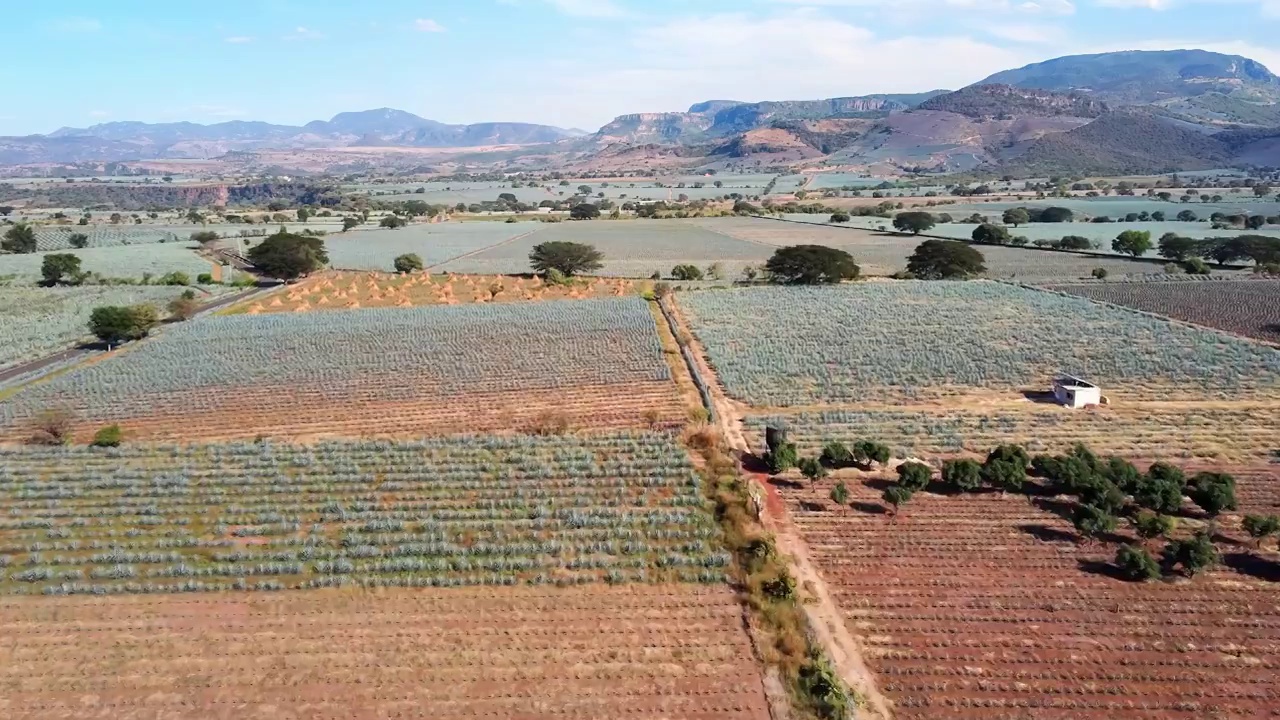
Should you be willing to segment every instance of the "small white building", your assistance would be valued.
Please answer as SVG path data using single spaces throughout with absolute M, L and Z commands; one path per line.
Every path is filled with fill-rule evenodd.
M 1102 404 L 1101 390 L 1098 386 L 1074 376 L 1068 375 L 1060 375 L 1053 380 L 1053 393 L 1058 403 L 1065 406 L 1078 409 Z

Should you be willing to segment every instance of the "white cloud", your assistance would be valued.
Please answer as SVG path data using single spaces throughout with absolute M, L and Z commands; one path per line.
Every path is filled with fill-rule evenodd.
M 284 36 L 283 40 L 324 40 L 327 36 L 322 33 L 303 26 L 297 26 L 293 32 Z
M 624 9 L 613 0 L 544 0 L 559 12 L 572 17 L 595 18 L 601 18 L 620 17 L 626 14 Z
M 446 32 L 446 28 L 433 19 L 429 19 L 419 18 L 414 21 L 413 26 L 415 30 L 423 32 L 438 33 Z
M 78 16 L 59 18 L 51 23 L 51 28 L 58 32 L 71 33 L 95 33 L 101 31 L 102 27 L 101 22 L 93 18 Z
M 1061 39 L 1062 33 L 1060 28 L 1041 24 L 1021 23 L 987 23 L 979 27 L 988 34 L 1001 39 L 1012 42 L 1034 44 L 1046 44 Z
M 88 116 L 92 118 L 99 119 L 109 117 L 111 113 L 109 111 L 101 110 L 92 110 L 88 112 Z
M 224 38 L 224 42 L 231 44 L 247 44 L 253 42 L 255 38 L 248 36 L 231 36 Z

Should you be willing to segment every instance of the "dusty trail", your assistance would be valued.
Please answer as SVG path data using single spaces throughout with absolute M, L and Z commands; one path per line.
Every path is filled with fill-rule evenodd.
M 833 600 L 825 582 L 810 558 L 809 551 L 798 530 L 791 521 L 783 504 L 762 476 L 743 469 L 743 473 L 754 479 L 764 492 L 775 496 L 764 504 L 762 519 L 767 529 L 773 533 L 778 550 L 790 558 L 797 582 L 810 596 L 802 605 L 810 626 L 843 680 L 864 700 L 865 706 L 859 712 L 860 717 L 884 720 L 892 718 L 889 702 L 878 690 L 875 677 L 864 662 L 860 643 L 847 629 L 841 611 Z M 672 297 L 668 302 L 678 327 L 677 335 L 687 339 L 699 371 L 709 388 L 719 430 L 733 449 L 744 457 L 752 453 L 750 444 L 742 431 L 743 412 L 740 405 L 725 395 L 714 372 L 707 363 L 704 350 L 689 328 L 678 305 Z

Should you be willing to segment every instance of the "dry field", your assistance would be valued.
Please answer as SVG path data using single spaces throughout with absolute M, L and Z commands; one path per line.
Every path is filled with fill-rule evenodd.
M 270 594 L 175 595 L 120 598 L 6 598 L 0 602 L 0 716 L 14 720 L 103 717 L 143 720 L 185 717 L 237 719 L 317 718 L 595 718 L 612 717 L 766 720 L 769 716 L 760 673 L 742 625 L 742 608 L 728 587 L 695 585 L 595 586 L 565 588 L 533 587 L 362 591 L 336 590 Z
M 419 273 L 403 275 L 372 272 L 328 271 L 283 288 L 267 296 L 231 309 L 226 314 L 247 314 L 386 307 L 413 307 L 427 305 L 447 305 L 620 297 L 638 295 L 651 285 L 649 281 L 606 278 L 583 280 L 571 285 L 548 285 L 538 277 L 457 274 L 431 275 Z
M 565 428 L 620 428 L 669 427 L 683 422 L 687 414 L 647 302 L 637 298 L 610 298 L 597 300 L 344 310 L 321 313 L 244 315 L 212 318 L 171 326 L 155 337 L 124 348 L 93 363 L 33 385 L 0 402 L 0 438 L 16 441 L 28 437 L 32 420 L 49 408 L 65 408 L 75 416 L 77 438 L 85 440 L 102 424 L 120 423 L 128 439 L 182 441 L 266 437 L 283 438 L 418 436 L 492 431 L 543 432 Z
M 1133 584 L 1113 576 L 1114 540 L 1135 538 L 1124 524 L 1112 542 L 1080 543 L 1060 499 L 991 494 L 952 496 L 918 493 L 895 520 L 883 513 L 881 493 L 885 480 L 843 471 L 840 477 L 816 483 L 780 481 L 775 486 L 842 610 L 849 630 L 861 638 L 866 660 L 900 720 L 945 718 L 1062 720 L 1127 718 L 1178 719 L 1271 717 L 1280 703 L 1280 608 L 1275 591 L 1280 575 L 1280 556 L 1271 540 L 1266 551 L 1252 550 L 1248 537 L 1238 530 L 1239 514 L 1223 515 L 1217 544 L 1224 564 L 1194 577 Z M 1275 470 L 1238 472 L 1240 512 L 1280 512 L 1280 479 Z M 837 507 L 828 497 L 836 481 L 844 481 L 851 491 L 849 504 Z M 1202 522 L 1198 510 L 1185 508 L 1184 533 Z

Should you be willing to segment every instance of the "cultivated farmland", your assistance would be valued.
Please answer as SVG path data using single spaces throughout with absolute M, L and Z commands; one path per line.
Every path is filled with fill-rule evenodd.
M 366 230 L 333 235 L 325 239 L 331 267 L 338 269 L 392 271 L 394 258 L 403 254 L 417 254 L 427 266 L 438 265 L 463 255 L 495 246 L 535 231 L 542 227 L 538 224 L 481 222 L 452 223 L 418 223 L 394 230 Z
M 538 277 L 508 276 L 432 275 L 419 273 L 399 275 L 381 273 L 333 271 L 315 275 L 275 292 L 270 296 L 243 305 L 230 312 L 258 313 L 287 312 L 343 308 L 437 305 L 554 300 L 635 296 L 650 286 L 651 282 L 616 278 L 585 279 L 568 284 L 547 284 Z
M 171 272 L 183 272 L 194 278 L 201 273 L 211 273 L 215 263 L 196 254 L 192 245 L 183 243 L 158 243 L 59 251 L 80 257 L 83 271 L 96 273 L 109 278 L 140 278 L 147 274 L 158 277 Z M 9 275 L 35 279 L 41 277 L 41 269 L 46 253 L 0 254 L 0 276 Z
M 1081 544 L 1058 499 L 991 494 L 948 497 L 920 492 L 893 522 L 882 511 L 881 480 L 851 481 L 849 503 L 839 507 L 827 497 L 836 481 L 779 486 L 784 502 L 842 610 L 848 630 L 861 638 L 866 662 L 878 676 L 879 688 L 894 704 L 894 718 L 1029 718 L 1197 720 L 1210 717 L 1266 718 L 1277 706 L 1275 683 L 1280 642 L 1280 609 L 1274 601 L 1276 552 L 1252 550 L 1234 515 L 1219 520 L 1223 566 L 1192 578 L 1136 584 L 1115 578 L 1113 542 Z M 1238 475 L 1241 512 L 1273 512 L 1280 503 L 1280 477 L 1258 471 Z M 1189 526 L 1202 524 L 1194 509 L 1184 522 Z M 1136 541 L 1125 527 L 1117 539 Z
M 86 236 L 87 247 L 92 248 L 126 245 L 179 242 L 179 236 L 184 240 L 196 229 L 191 226 L 183 226 L 131 225 L 101 225 L 81 226 L 77 225 L 37 226 L 35 230 L 38 250 L 43 251 L 65 250 L 71 248 L 70 239 L 73 234 L 82 234 Z
M 24 423 L 51 405 L 75 412 L 82 433 L 104 422 L 120 422 L 134 439 L 186 439 L 269 436 L 440 434 L 490 430 L 544 430 L 549 426 L 633 427 L 677 423 L 685 415 L 647 303 L 637 297 L 585 301 L 349 310 L 326 313 L 242 315 L 211 318 L 168 328 L 160 335 L 87 366 L 24 390 L 0 405 L 4 436 L 22 437 Z
M 529 252 L 537 244 L 554 241 L 564 241 L 591 244 L 604 254 L 604 265 L 599 275 L 646 278 L 656 271 L 666 275 L 678 264 L 692 264 L 704 269 L 712 263 L 721 263 L 728 278 L 737 277 L 744 265 L 762 263 L 772 255 L 773 248 L 732 238 L 705 228 L 691 221 L 677 220 L 632 220 L 624 221 L 563 222 L 547 225 L 534 235 L 440 266 L 439 270 L 463 273 L 506 274 L 529 272 Z
M 984 391 L 1009 393 L 1024 389 L 1046 390 L 1052 374 L 1063 370 L 1090 377 L 1108 387 L 1123 387 L 1124 400 L 1165 398 L 1169 388 L 1183 382 L 1196 397 L 1242 398 L 1272 393 L 1280 380 L 1280 353 L 1260 345 L 1059 294 L 1036 291 L 993 282 L 872 282 L 832 288 L 759 288 L 690 293 L 678 299 L 729 395 L 751 405 L 780 407 L 827 403 L 958 398 Z
M 102 305 L 123 305 L 150 304 L 160 309 L 187 289 L 182 287 L 138 286 L 90 286 L 47 288 L 10 286 L 0 288 L 0 368 L 58 350 L 90 336 L 87 323 L 93 308 Z
M 1271 342 L 1280 343 L 1280 280 L 1259 280 L 1258 281 L 1222 282 L 1102 283 L 1051 286 L 1051 289 L 1105 302 L 1128 307 Z
M 726 585 L 621 585 L 432 588 L 142 597 L 0 598 L 0 627 L 8 641 L 0 645 L 0 715 L 15 720 L 43 720 L 54 717 L 196 717 L 229 720 L 257 717 L 310 717 L 501 718 L 588 720 L 615 716 L 688 718 L 692 720 L 768 720 L 761 674 L 742 624 L 742 606 Z
M 665 435 L 620 434 L 573 438 L 519 436 L 299 446 L 250 443 L 182 447 L 134 446 L 108 451 L 79 448 L 1 450 L 0 497 L 11 513 L 0 522 L 4 593 L 59 595 L 264 590 L 342 586 L 570 585 L 598 581 L 668 581 L 721 582 L 728 557 L 714 548 L 715 525 L 703 508 L 699 480 L 683 450 Z

